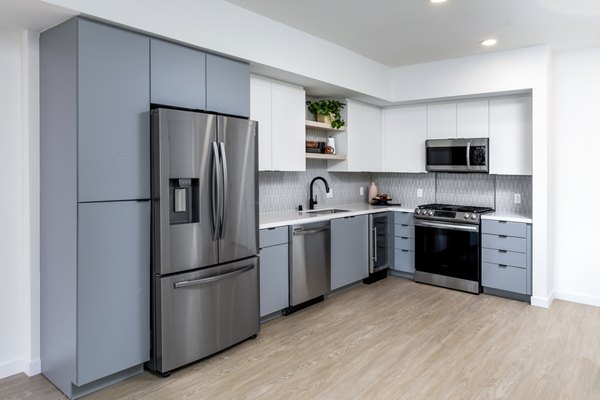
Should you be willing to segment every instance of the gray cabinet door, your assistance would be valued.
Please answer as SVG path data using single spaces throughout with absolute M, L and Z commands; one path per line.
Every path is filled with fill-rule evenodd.
M 260 252 L 260 315 L 261 317 L 281 310 L 289 306 L 289 274 L 288 243 L 262 248 Z
M 227 114 L 246 117 L 250 116 L 250 71 L 249 64 L 214 55 L 207 54 L 206 63 L 206 86 L 207 94 L 206 98 L 207 106 L 207 110 Z
M 151 102 L 155 104 L 166 105 L 205 110 L 206 106 L 206 53 L 176 44 L 167 42 L 157 39 L 151 39 L 150 51 L 151 57 Z
M 368 246 L 368 215 L 335 219 L 331 220 L 331 290 L 333 290 L 358 281 L 367 277 L 369 273 Z
M 80 18 L 78 32 L 78 201 L 90 201 L 148 199 L 150 195 L 149 96 L 149 38 L 141 35 Z
M 76 385 L 80 386 L 149 360 L 150 246 L 150 201 L 118 202 L 84 203 L 78 205 L 77 335 L 77 380 Z

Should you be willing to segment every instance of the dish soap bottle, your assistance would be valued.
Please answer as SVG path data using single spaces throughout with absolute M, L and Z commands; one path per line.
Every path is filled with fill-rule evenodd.
M 368 201 L 366 201 L 370 204 L 372 204 L 374 200 L 373 200 L 376 196 L 378 192 L 378 190 L 377 186 L 374 181 L 372 181 L 368 191 Z

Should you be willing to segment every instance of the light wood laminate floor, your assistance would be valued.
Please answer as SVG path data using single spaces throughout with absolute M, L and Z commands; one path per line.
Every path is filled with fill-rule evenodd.
M 171 377 L 165 379 L 146 373 L 91 395 L 88 399 L 340 399 L 600 399 L 600 308 L 559 301 L 555 301 L 549 310 L 533 307 L 525 303 L 484 295 L 477 296 L 390 277 L 371 286 L 361 285 L 330 297 L 324 302 L 290 316 L 279 318 L 263 325 L 259 337 L 211 358 L 174 372 Z M 62 395 L 40 375 L 30 378 L 23 374 L 0 380 L 0 399 L 63 399 Z

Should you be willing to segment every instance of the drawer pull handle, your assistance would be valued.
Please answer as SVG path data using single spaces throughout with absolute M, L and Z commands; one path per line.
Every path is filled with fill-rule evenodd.
M 507 268 L 508 266 L 509 265 L 503 264 L 498 264 L 500 268 Z
M 498 250 L 499 253 L 507 253 L 507 250 Z
M 507 238 L 507 235 L 498 235 L 498 237 L 503 239 Z
M 266 228 L 269 230 L 273 230 L 278 229 L 276 227 L 272 227 L 270 228 Z
M 401 239 L 407 240 L 410 238 L 406 237 L 401 237 Z
M 404 252 L 408 252 L 409 250 L 402 249 L 401 251 Z
M 497 222 L 500 223 L 504 224 L 508 223 L 508 221 L 504 221 L 500 220 Z

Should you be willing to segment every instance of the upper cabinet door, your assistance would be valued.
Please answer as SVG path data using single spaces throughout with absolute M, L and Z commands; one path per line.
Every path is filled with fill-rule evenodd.
M 516 97 L 490 100 L 490 142 L 489 146 L 490 174 L 521 175 L 532 175 L 532 108 L 531 97 Z
M 426 106 L 409 106 L 411 107 L 393 108 L 384 109 L 384 171 L 389 172 L 408 172 L 417 173 L 426 172 L 425 167 L 425 142 L 427 134 L 427 111 Z
M 152 38 L 150 42 L 151 68 L 151 103 L 165 105 L 204 110 L 206 109 L 206 54 L 194 49 Z
M 149 125 L 150 87 L 149 64 L 149 38 L 141 35 L 80 18 L 78 29 L 78 201 L 90 201 L 144 199 L 150 198 L 150 138 Z
M 207 110 L 236 116 L 249 117 L 250 113 L 250 71 L 249 64 L 210 54 L 206 55 L 206 87 L 207 93 L 206 100 Z
M 457 103 L 457 138 L 485 138 L 489 137 L 489 102 L 485 100 L 483 101 L 477 101 L 461 102 Z
M 443 104 L 435 104 L 427 105 L 427 139 L 438 139 L 457 138 L 457 128 L 456 103 L 445 103 Z
M 272 161 L 271 169 L 283 171 L 303 171 L 306 169 L 305 148 L 305 93 L 303 89 L 298 87 L 274 82 L 272 84 L 272 114 L 271 118 L 272 124 L 272 149 L 271 151 Z
M 271 81 L 252 76 L 250 94 L 251 98 L 250 105 L 250 119 L 258 122 L 258 157 L 259 155 L 258 165 L 259 171 L 266 171 L 272 169 L 272 134 L 271 111 Z

